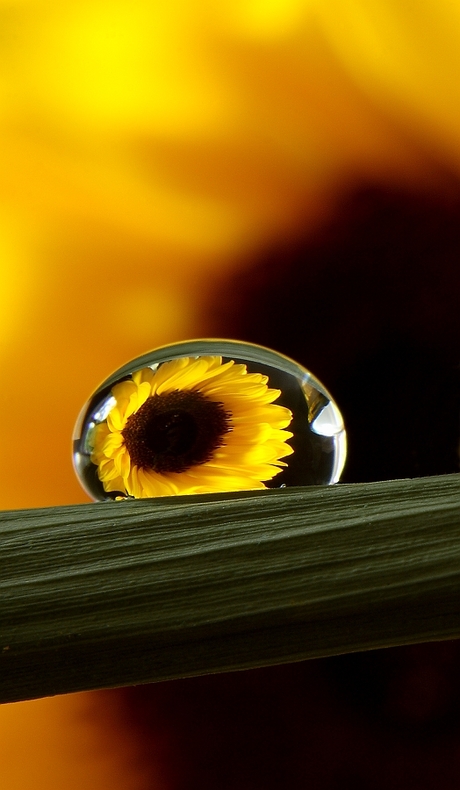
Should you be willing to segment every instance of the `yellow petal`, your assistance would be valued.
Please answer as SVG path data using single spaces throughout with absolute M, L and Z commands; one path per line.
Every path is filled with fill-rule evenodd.
M 152 388 L 152 394 L 158 393 L 158 388 L 162 386 L 162 384 L 172 378 L 184 368 L 188 363 L 187 358 L 181 358 L 164 363 L 156 370 L 151 384 Z

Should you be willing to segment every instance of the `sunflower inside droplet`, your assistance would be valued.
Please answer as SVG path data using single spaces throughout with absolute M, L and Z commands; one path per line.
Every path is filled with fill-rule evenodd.
M 111 389 L 115 402 L 105 421 L 95 426 L 91 439 L 92 447 L 91 461 L 95 464 L 104 490 L 138 498 L 159 496 L 266 488 L 264 482 L 272 479 L 286 464 L 282 459 L 294 451 L 287 441 L 293 434 L 286 430 L 293 418 L 290 410 L 274 402 L 282 393 L 267 386 L 268 377 L 258 373 L 248 373 L 246 365 L 231 360 L 223 363 L 221 356 L 179 357 L 154 368 L 148 367 L 133 373 L 131 379 L 120 382 Z

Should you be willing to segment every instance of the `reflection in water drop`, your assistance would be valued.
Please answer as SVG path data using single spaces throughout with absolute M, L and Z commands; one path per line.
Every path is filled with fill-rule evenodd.
M 345 462 L 346 442 L 342 417 L 330 394 L 313 375 L 293 361 L 268 349 L 250 344 L 223 340 L 199 340 L 160 348 L 125 365 L 102 384 L 84 407 L 77 424 L 74 437 L 74 466 L 83 487 L 96 500 L 130 496 L 135 498 L 181 494 L 259 489 L 297 485 L 327 485 L 338 481 Z

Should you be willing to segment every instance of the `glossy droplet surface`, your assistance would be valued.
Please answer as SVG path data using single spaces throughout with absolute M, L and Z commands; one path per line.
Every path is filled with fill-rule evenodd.
M 340 411 L 329 393 L 311 373 L 292 360 L 266 348 L 236 341 L 218 340 L 197 340 L 160 348 L 134 360 L 117 371 L 100 386 L 82 410 L 75 429 L 73 452 L 75 470 L 85 490 L 95 500 L 258 489 L 300 485 L 325 485 L 338 482 L 346 458 L 346 436 Z

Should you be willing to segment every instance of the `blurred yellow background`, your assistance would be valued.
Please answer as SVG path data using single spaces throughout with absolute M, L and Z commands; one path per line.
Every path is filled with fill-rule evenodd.
M 205 306 L 216 280 L 266 243 L 315 226 L 333 208 L 335 197 L 345 185 L 362 179 L 425 186 L 460 173 L 460 4 L 442 0 L 233 0 L 110 1 L 0 0 L 0 359 L 2 375 L 1 509 L 35 507 L 87 501 L 70 466 L 70 443 L 73 425 L 82 405 L 101 380 L 126 361 L 158 345 L 208 333 Z M 91 695 L 78 695 L 0 708 L 0 785 L 5 788 L 115 788 L 117 773 L 122 788 L 142 787 L 143 778 L 133 770 L 131 746 L 100 740 L 104 716 Z

